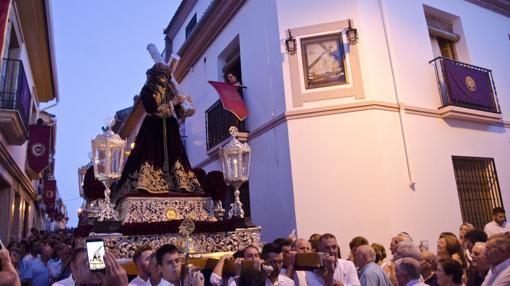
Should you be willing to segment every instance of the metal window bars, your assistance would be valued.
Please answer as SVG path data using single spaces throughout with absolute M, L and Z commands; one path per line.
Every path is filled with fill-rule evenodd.
M 502 207 L 503 205 L 495 164 L 492 158 L 452 156 L 453 164 L 459 199 L 463 221 L 471 223 L 477 228 L 482 229 L 486 223 L 492 220 L 492 211 L 494 207 Z

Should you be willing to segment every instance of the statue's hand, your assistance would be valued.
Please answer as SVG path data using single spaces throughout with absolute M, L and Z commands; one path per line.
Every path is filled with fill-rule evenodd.
M 186 99 L 186 97 L 182 95 L 176 95 L 172 100 L 172 102 L 174 106 L 177 105 L 182 104 Z

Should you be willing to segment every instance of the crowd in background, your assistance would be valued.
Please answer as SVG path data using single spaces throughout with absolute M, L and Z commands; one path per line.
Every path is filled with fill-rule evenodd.
M 427 285 L 433 286 L 474 285 L 494 286 L 510 285 L 510 227 L 507 223 L 504 208 L 494 208 L 493 219 L 482 231 L 465 222 L 460 226 L 458 235 L 450 232 L 441 233 L 437 241 L 437 253 L 430 252 L 426 241 L 416 242 L 408 232 L 399 233 L 389 241 L 389 256 L 382 243 L 375 243 L 362 236 L 355 237 L 349 242 L 350 252 L 343 259 L 336 236 L 329 233 L 313 235 L 307 239 L 292 237 L 276 239 L 259 249 L 258 245 L 249 246 L 234 253 L 222 256 L 211 272 L 203 271 L 185 265 L 182 254 L 176 246 L 168 244 L 153 250 L 148 244 L 136 250 L 133 259 L 138 275 L 128 283 L 128 274 L 112 254 L 107 251 L 104 257 L 105 271 L 92 273 L 89 268 L 87 250 L 76 243 L 71 231 L 41 232 L 33 228 L 29 237 L 20 241 L 12 240 L 0 250 L 1 269 L 0 274 L 0 285 L 61 286 L 73 285 L 132 286 L 203 285 L 228 286 L 243 285 L 348 285 L 377 286 L 394 285 L 398 286 Z M 315 252 L 320 259 L 319 267 L 306 269 L 300 268 L 299 258 Z M 229 262 L 235 271 L 225 271 Z

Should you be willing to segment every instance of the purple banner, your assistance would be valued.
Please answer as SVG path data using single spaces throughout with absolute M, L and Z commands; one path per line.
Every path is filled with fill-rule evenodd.
M 493 98 L 489 72 L 477 70 L 467 66 L 463 66 L 451 61 L 443 60 L 443 68 L 450 99 L 453 103 L 470 105 L 493 111 L 496 111 L 496 107 Z

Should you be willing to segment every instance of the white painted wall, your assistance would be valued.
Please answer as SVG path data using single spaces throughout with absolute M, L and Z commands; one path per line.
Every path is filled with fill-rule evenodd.
M 276 19 L 274 3 L 270 0 L 263 1 L 247 1 L 240 10 L 196 63 L 180 84 L 183 91 L 193 96 L 193 103 L 197 110 L 196 114 L 186 122 L 186 133 L 188 137 L 188 153 L 192 165 L 196 164 L 206 158 L 205 110 L 211 106 L 219 98 L 215 90 L 206 82 L 209 80 L 222 81 L 221 67 L 219 67 L 218 57 L 225 48 L 235 37 L 239 35 L 243 84 L 247 86 L 244 92 L 244 98 L 250 112 L 250 116 L 247 120 L 248 130 L 254 130 L 285 110 L 281 70 L 279 64 L 281 57 L 279 50 L 276 26 Z M 268 18 L 261 19 L 261 14 Z
M 510 73 L 510 57 L 508 53 L 508 30 L 510 19 L 463 1 L 416 0 L 412 1 L 384 0 L 325 0 L 318 2 L 300 0 L 252 1 L 246 3 L 193 67 L 181 84 L 184 91 L 193 96 L 198 113 L 187 121 L 188 151 L 192 166 L 207 158 L 205 147 L 206 138 L 204 112 L 218 98 L 206 80 L 221 80 L 217 58 L 227 44 L 239 34 L 243 82 L 247 87 L 245 97 L 250 113 L 248 125 L 250 132 L 283 112 L 372 100 L 395 104 L 397 96 L 407 105 L 437 110 L 440 100 L 433 68 L 428 62 L 433 56 L 423 8 L 424 4 L 460 17 L 461 30 L 464 38 L 458 46 L 466 48 L 459 56 L 472 64 L 492 69 L 504 118 L 509 119 L 510 103 L 506 94 L 510 93 L 510 84 L 504 77 Z M 391 236 L 401 231 L 409 231 L 416 240 L 428 240 L 434 250 L 438 234 L 443 231 L 457 232 L 462 221 L 451 159 L 452 155 L 491 157 L 495 159 L 505 207 L 510 208 L 510 179 L 506 175 L 510 168 L 510 137 L 508 129 L 491 125 L 404 114 L 412 173 L 416 183 L 416 190 L 410 189 L 400 118 L 396 111 L 370 110 L 290 120 L 249 141 L 252 148 L 252 158 L 250 187 L 254 222 L 263 226 L 263 239 L 268 240 L 287 234 L 296 226 L 300 237 L 306 237 L 315 232 L 332 232 L 338 236 L 345 256 L 349 240 L 356 235 L 365 235 L 370 241 L 379 242 L 388 247 Z M 287 53 L 283 47 L 287 29 L 343 20 L 351 18 L 360 35 L 359 52 L 365 100 L 351 98 L 315 102 L 293 109 Z M 206 167 L 207 171 L 221 168 L 216 160 Z
M 198 0 L 194 7 L 193 7 L 192 11 L 187 17 L 183 24 L 180 28 L 173 40 L 172 46 L 174 54 L 175 53 L 177 53 L 184 42 L 185 42 L 186 38 L 186 34 L 185 33 L 186 27 L 192 18 L 195 13 L 197 14 L 197 23 L 198 23 L 203 15 L 206 11 L 212 1 L 210 0 Z
M 314 232 L 332 232 L 338 236 L 346 253 L 345 243 L 357 235 L 364 235 L 371 241 L 380 242 L 387 246 L 391 236 L 401 231 L 409 231 L 417 241 L 427 239 L 434 248 L 439 232 L 450 231 L 456 233 L 462 221 L 451 156 L 455 155 L 489 157 L 495 158 L 504 204 L 509 207 L 508 179 L 504 175 L 510 167 L 509 131 L 502 127 L 405 114 L 410 150 L 411 170 L 417 183 L 416 190 L 410 190 L 398 113 L 385 111 L 358 112 L 289 121 L 289 141 L 297 225 L 300 236 L 305 237 Z M 423 3 L 459 17 L 465 39 L 458 44 L 467 48 L 458 56 L 472 64 L 493 69 L 494 78 L 505 118 L 509 107 L 502 95 L 509 92 L 507 80 L 498 79 L 498 74 L 505 75 L 510 67 L 510 57 L 507 52 L 509 19 L 464 1 L 422 1 L 366 0 L 362 1 L 321 1 L 321 5 L 305 1 L 277 1 L 281 41 L 285 39 L 287 29 L 352 18 L 360 35 L 359 50 L 365 99 L 396 103 L 396 94 L 404 104 L 435 110 L 441 105 L 433 68 L 428 62 L 433 56 L 423 8 Z M 292 110 L 288 55 L 282 64 L 285 80 L 285 91 L 288 110 Z M 480 20 L 487 30 L 495 29 L 489 40 L 480 30 Z M 341 102 L 329 101 L 314 102 L 313 107 L 328 106 Z M 386 45 L 384 22 L 390 47 Z M 393 63 L 393 75 L 390 63 L 390 56 Z M 342 99 L 342 103 L 348 103 L 350 99 Z M 352 98 L 349 102 L 361 102 Z M 298 109 L 308 109 L 306 105 Z

